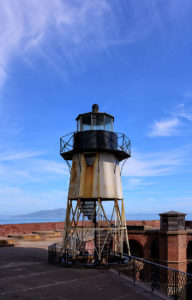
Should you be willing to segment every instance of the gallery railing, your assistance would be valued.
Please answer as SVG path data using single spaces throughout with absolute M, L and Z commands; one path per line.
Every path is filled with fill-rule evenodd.
M 125 134 L 116 132 L 111 134 L 115 134 L 116 139 L 112 138 L 115 136 L 109 134 L 109 132 L 101 131 L 92 131 L 93 135 L 92 133 L 88 138 L 90 140 L 90 144 L 95 141 L 94 137 L 100 136 L 104 136 L 104 142 L 114 150 L 122 151 L 126 152 L 130 157 L 131 155 L 131 144 L 130 140 Z M 65 153 L 74 149 L 75 151 L 74 139 L 75 135 L 79 132 L 72 132 L 60 138 L 60 153 L 61 155 Z M 89 131 L 88 131 L 84 133 L 89 133 Z
M 133 279 L 134 283 L 137 283 L 146 287 L 152 291 L 156 291 L 167 296 L 171 299 L 184 300 L 192 300 L 192 274 L 185 273 L 172 268 L 167 267 L 147 260 L 131 256 L 127 264 L 119 269 L 119 274 L 123 274 L 128 277 Z
M 161 294 L 166 296 L 171 299 L 180 300 L 192 300 L 192 274 L 190 274 L 183 272 L 137 257 L 124 255 L 124 261 L 122 264 L 122 260 L 119 260 L 120 266 L 115 270 L 118 270 L 120 276 L 122 274 L 133 281 L 136 284 L 138 284 L 144 288 L 146 288 L 152 292 L 156 291 Z M 67 266 L 76 265 L 76 262 L 72 263 L 70 258 L 72 255 L 71 251 L 62 254 L 62 247 L 58 247 L 58 244 L 54 244 L 48 247 L 48 263 L 53 264 Z M 86 260 L 83 264 L 88 265 L 91 263 L 91 259 L 94 259 L 94 250 L 89 249 Z M 86 253 L 80 253 L 80 257 L 86 257 Z M 113 263 L 108 263 L 107 265 L 108 267 L 113 266 Z M 110 254 L 107 252 L 106 251 L 106 258 Z M 118 253 L 109 253 L 111 254 L 118 255 Z M 111 260 L 105 260 L 109 262 Z

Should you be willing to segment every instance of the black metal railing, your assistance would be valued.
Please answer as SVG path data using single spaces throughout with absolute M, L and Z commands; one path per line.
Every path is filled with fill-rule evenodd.
M 101 131 L 97 130 L 99 131 L 91 131 L 95 134 L 90 135 L 90 138 L 87 134 L 88 139 L 89 139 L 90 139 L 90 143 L 91 145 L 93 141 L 94 143 L 94 137 L 103 135 L 105 139 L 105 142 L 109 145 L 111 149 L 126 152 L 130 157 L 131 155 L 131 142 L 129 138 L 124 134 L 115 132 L 116 133 L 111 132 L 111 135 L 109 134 L 110 132 Z M 75 146 L 74 143 L 74 139 L 75 135 L 79 134 L 81 132 L 72 132 L 60 138 L 60 154 L 62 155 L 72 150 L 76 151 L 75 147 L 80 145 L 79 144 Z M 115 135 L 116 139 L 114 139 L 114 135 Z
M 114 265 L 112 264 L 119 264 L 119 267 L 115 269 L 117 269 L 119 273 L 129 278 L 136 284 L 138 284 L 144 288 L 146 288 L 152 292 L 156 291 L 161 294 L 166 296 L 171 299 L 180 300 L 192 300 L 192 274 L 190 274 L 183 272 L 140 258 L 132 256 L 124 255 L 124 259 L 117 253 L 109 251 L 103 251 L 102 257 L 106 257 L 106 266 L 109 267 Z M 77 255 L 75 260 L 72 259 L 74 253 L 71 248 L 62 253 L 62 247 L 57 243 L 48 247 L 48 263 L 53 264 L 67 266 L 74 266 L 80 264 L 80 265 L 93 266 L 97 265 L 98 263 L 95 256 L 95 249 L 88 249 L 88 251 L 82 251 Z
M 92 248 L 86 249 L 82 247 L 76 252 L 74 257 L 74 252 L 72 247 L 63 251 L 63 249 L 60 243 L 56 243 L 49 246 L 48 247 L 48 263 L 51 264 L 63 266 L 77 266 L 79 265 L 84 266 L 92 266 L 101 265 L 107 267 L 108 267 L 115 264 L 121 264 L 127 262 L 128 257 L 124 257 L 122 258 L 120 254 L 118 252 L 114 252 L 111 248 L 112 247 L 105 247 L 102 252 L 102 261 L 98 261 L 98 254 L 96 249 Z
M 137 283 L 147 288 L 152 291 L 156 291 L 169 297 L 172 299 L 183 300 L 192 300 L 192 274 L 185 273 L 178 270 L 154 263 L 150 261 L 132 256 L 130 256 L 127 264 L 123 266 L 123 267 L 119 269 L 119 274 L 123 274 L 128 277 L 132 279 L 134 283 Z
M 73 146 L 74 134 L 76 132 L 72 132 L 60 138 L 60 153 L 61 155 L 66 152 L 73 150 Z

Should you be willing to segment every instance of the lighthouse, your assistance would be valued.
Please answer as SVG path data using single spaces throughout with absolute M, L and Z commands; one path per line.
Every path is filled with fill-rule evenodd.
M 114 117 L 107 113 L 99 112 L 99 108 L 97 104 L 93 104 L 91 112 L 80 114 L 76 117 L 77 127 L 76 131 L 60 139 L 60 154 L 67 163 L 70 169 L 70 179 L 68 193 L 67 205 L 61 253 L 62 259 L 75 263 L 104 264 L 114 260 L 115 257 L 121 259 L 124 254 L 124 248 L 130 255 L 128 236 L 125 216 L 124 203 L 121 180 L 121 168 L 126 159 L 131 156 L 130 141 L 124 134 L 120 133 L 114 132 Z

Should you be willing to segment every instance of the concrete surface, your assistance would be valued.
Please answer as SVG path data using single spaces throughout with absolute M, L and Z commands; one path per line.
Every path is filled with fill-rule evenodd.
M 108 270 L 84 269 L 78 269 L 62 268 L 47 264 L 47 246 L 52 243 L 52 239 L 48 240 L 35 242 L 29 241 L 21 241 L 14 247 L 6 247 L 0 248 L 0 299 L 6 300 L 11 299 L 32 300 L 30 299 L 42 300 L 40 299 L 53 300 L 57 299 L 59 300 L 82 299 L 86 300 L 103 299 L 111 299 L 115 300 L 119 299 L 140 300 L 145 300 L 149 299 L 154 300 L 162 299 L 157 296 L 141 288 L 136 286 L 132 283 Z

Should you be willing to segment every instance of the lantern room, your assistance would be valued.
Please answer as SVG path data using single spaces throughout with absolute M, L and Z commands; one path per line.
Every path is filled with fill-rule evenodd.
M 99 108 L 97 104 L 93 104 L 92 108 L 92 112 L 87 113 L 78 115 L 77 119 L 76 117 L 77 125 L 77 131 L 99 130 L 111 131 L 113 131 L 113 127 L 114 117 L 106 113 L 101 113 L 97 110 L 99 110 Z
M 60 139 L 60 153 L 62 157 L 66 160 L 72 160 L 73 155 L 77 153 L 90 152 L 110 152 L 116 156 L 119 161 L 129 158 L 131 156 L 130 145 L 130 140 L 123 134 L 114 132 L 113 129 L 114 117 L 111 115 L 104 112 L 99 112 L 99 106 L 96 104 L 92 104 L 92 112 L 81 114 L 80 113 L 76 119 L 77 123 L 77 131 L 69 135 L 65 136 Z M 68 141 L 65 140 L 67 137 Z

